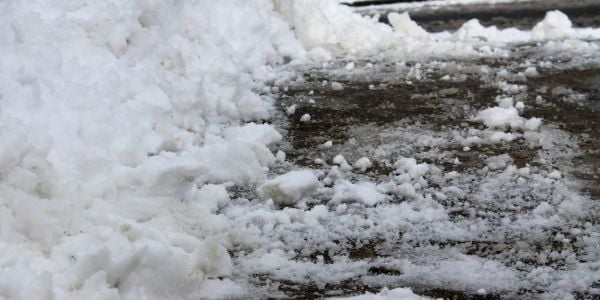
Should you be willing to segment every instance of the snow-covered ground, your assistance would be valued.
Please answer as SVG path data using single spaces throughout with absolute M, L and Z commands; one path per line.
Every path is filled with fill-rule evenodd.
M 537 77 L 542 69 L 598 67 L 600 30 L 573 28 L 567 16 L 555 10 L 530 31 L 484 27 L 473 19 L 456 32 L 428 33 L 404 14 L 388 14 L 391 26 L 357 14 L 333 0 L 121 1 L 13 0 L 0 2 L 0 264 L 0 299 L 182 299 L 281 296 L 287 286 L 310 286 L 321 290 L 345 283 L 391 288 L 360 299 L 419 298 L 406 288 L 441 287 L 468 293 L 512 295 L 523 290 L 552 298 L 568 297 L 579 291 L 597 296 L 600 269 L 597 201 L 577 190 L 577 182 L 554 159 L 569 160 L 578 152 L 557 153 L 553 148 L 573 144 L 573 136 L 550 125 L 539 116 L 525 116 L 526 109 L 535 99 L 526 98 L 526 85 L 513 82 Z M 359 74 L 377 77 L 385 65 L 398 66 L 396 75 L 370 80 L 384 84 L 368 88 L 382 89 L 393 80 L 420 82 L 432 68 L 443 70 L 445 81 L 452 82 L 471 75 L 501 91 L 489 106 L 467 111 L 464 131 L 425 130 L 399 119 L 394 129 L 357 125 L 355 137 L 343 143 L 330 137 L 313 146 L 332 155 L 311 158 L 320 167 L 296 165 L 285 154 L 291 150 L 285 115 L 277 112 L 276 96 L 287 87 L 309 85 L 302 75 L 315 69 L 333 78 Z M 434 162 L 426 163 L 417 146 L 460 146 L 463 152 L 480 145 L 510 144 L 518 140 L 542 149 L 538 163 L 519 167 L 512 157 L 501 153 L 485 158 L 485 165 L 469 174 L 446 170 Z M 511 58 L 515 44 L 528 45 L 543 54 L 510 70 L 480 64 L 470 69 L 444 62 Z M 448 242 L 491 244 L 503 249 L 496 255 L 472 255 L 442 244 Z M 532 248 L 522 240 L 533 240 L 543 245 L 550 234 L 563 248 Z M 306 114 L 290 104 L 286 109 L 291 118 L 302 112 L 302 125 L 317 121 L 319 116 Z M 393 172 L 376 177 L 364 173 L 383 163 Z M 349 87 L 341 82 L 319 82 L 328 89 L 342 92 Z M 584 96 L 560 90 L 566 101 L 586 101 Z M 541 264 L 511 265 L 521 260 L 534 259 Z M 372 269 L 392 271 L 369 275 Z M 459 207 L 464 217 L 452 217 Z

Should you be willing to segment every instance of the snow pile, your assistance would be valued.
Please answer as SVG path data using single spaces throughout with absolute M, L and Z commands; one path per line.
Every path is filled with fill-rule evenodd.
M 355 13 L 348 7 L 342 6 L 335 0 L 280 0 L 279 9 L 289 21 L 299 39 L 306 48 L 318 53 L 324 51 L 336 53 L 344 52 L 351 53 L 358 53 L 373 52 L 390 47 L 393 40 L 393 33 L 391 28 L 375 19 L 365 18 Z
M 200 298 L 217 288 L 239 291 L 230 281 L 210 279 L 231 274 L 230 258 L 218 238 L 228 229 L 228 219 L 212 213 L 229 200 L 226 185 L 260 182 L 276 159 L 266 146 L 282 138 L 271 126 L 252 124 L 240 126 L 240 122 L 268 118 L 269 103 L 256 94 L 257 82 L 271 76 L 271 66 L 302 56 L 304 51 L 284 20 L 274 12 L 272 1 L 97 1 L 10 1 L 0 4 L 0 51 L 0 134 L 4 145 L 0 150 L 0 202 L 1 236 L 0 294 L 11 299 L 77 299 L 93 297 L 124 298 Z
M 347 53 L 365 55 L 391 50 L 420 55 L 452 53 L 463 46 L 455 37 L 431 36 L 405 15 L 389 15 L 394 28 L 357 14 L 331 0 L 130 1 L 36 0 L 3 2 L 0 6 L 0 130 L 3 143 L 0 149 L 0 295 L 11 299 L 166 298 L 234 297 L 244 294 L 243 288 L 225 278 L 234 272 L 226 247 L 235 244 L 257 249 L 244 264 L 252 265 L 257 256 L 256 272 L 281 266 L 317 273 L 324 266 L 314 262 L 313 269 L 288 263 L 295 253 L 283 253 L 276 242 L 263 247 L 260 239 L 238 233 L 247 231 L 257 235 L 277 234 L 276 230 L 294 231 L 288 227 L 317 228 L 332 214 L 344 215 L 349 206 L 362 205 L 373 209 L 372 214 L 386 213 L 376 205 L 383 204 L 391 192 L 415 201 L 392 209 L 406 220 L 423 223 L 447 219 L 447 213 L 424 190 L 428 183 L 423 177 L 439 173 L 431 165 L 417 164 L 415 159 L 400 159 L 391 189 L 371 182 L 352 182 L 339 175 L 330 191 L 330 206 L 317 205 L 308 210 L 276 207 L 272 204 L 299 206 L 322 186 L 312 170 L 293 171 L 266 181 L 269 168 L 286 159 L 281 150 L 275 156 L 268 147 L 283 138 L 272 126 L 258 122 L 269 118 L 270 102 L 262 82 L 277 78 L 276 66 L 308 57 L 320 60 Z M 520 118 L 517 107 L 500 107 L 482 111 L 478 118 L 488 126 L 538 129 L 541 120 Z M 570 25 L 559 13 L 551 13 L 533 32 L 536 39 L 553 39 L 571 35 Z M 228 189 L 250 185 L 263 197 L 252 211 L 243 200 L 231 199 Z M 459 34 L 458 40 L 479 39 L 481 31 L 499 41 L 504 37 L 473 22 Z M 558 208 L 564 215 L 575 215 L 580 203 L 576 198 Z M 365 218 L 349 217 L 342 226 L 376 227 Z M 338 156 L 331 173 L 353 170 L 345 159 Z M 462 194 L 461 188 L 445 187 L 436 198 Z M 360 158 L 353 167 L 364 172 L 373 165 L 368 158 Z M 408 295 L 406 290 L 392 290 L 379 296 Z M 344 267 L 360 269 L 362 265 L 340 260 Z M 345 86 L 335 81 L 330 88 L 340 91 Z M 228 216 L 241 223 L 243 230 L 236 227 Z M 462 54 L 478 52 L 469 46 Z M 227 207 L 228 217 L 217 213 Z M 510 136 L 495 136 L 497 140 L 508 140 Z M 305 114 L 301 119 L 308 123 L 311 115 Z M 295 114 L 295 106 L 290 106 L 287 113 Z M 228 207 L 234 200 L 241 208 Z

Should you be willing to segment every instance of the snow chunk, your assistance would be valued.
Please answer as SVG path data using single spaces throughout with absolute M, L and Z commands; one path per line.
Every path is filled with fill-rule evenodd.
M 329 141 L 327 141 L 321 145 L 320 144 L 320 148 L 325 149 L 329 149 L 333 147 L 333 143 L 330 139 Z
M 366 157 L 362 157 L 356 161 L 353 166 L 354 166 L 355 169 L 359 169 L 362 172 L 366 171 L 366 170 L 372 166 L 372 164 L 370 160 Z
M 548 177 L 554 179 L 560 179 L 562 176 L 561 172 L 557 170 L 554 170 L 548 174 Z
M 427 37 L 430 34 L 410 18 L 408 11 L 400 14 L 393 12 L 388 14 L 388 19 L 394 30 L 394 31 L 405 34 L 409 36 L 422 38 Z
M 334 194 L 331 201 L 335 203 L 348 202 L 359 202 L 368 206 L 372 206 L 384 200 L 385 200 L 385 195 L 378 192 L 377 187 L 374 183 L 368 182 L 361 182 L 354 184 L 346 180 L 339 180 L 335 183 L 334 190 Z
M 204 204 L 210 209 L 211 213 L 215 213 L 217 209 L 221 206 L 225 204 L 230 200 L 229 195 L 224 185 L 208 184 L 199 189 L 198 196 L 198 200 Z
M 568 17 L 563 13 L 557 10 L 547 12 L 545 17 L 542 21 L 535 25 L 532 31 L 532 38 L 539 41 L 542 40 L 548 40 L 561 39 L 566 38 L 572 35 L 574 31 L 572 27 L 572 23 Z
M 412 158 L 402 158 L 396 162 L 395 166 L 399 172 L 404 173 L 408 173 L 411 178 L 418 178 L 425 175 L 430 169 L 428 163 L 417 164 L 416 159 Z
M 416 198 L 417 196 L 417 194 L 413 185 L 407 182 L 406 182 L 404 183 L 403 183 L 397 187 L 397 192 L 401 195 L 408 198 Z
M 344 89 L 344 85 L 342 83 L 336 82 L 332 82 L 331 85 L 333 90 L 338 91 L 340 91 Z
M 232 127 L 228 128 L 224 131 L 224 135 L 227 140 L 232 141 L 237 141 L 260 144 L 267 145 L 271 144 L 278 141 L 282 139 L 281 134 L 276 131 L 271 125 L 267 124 L 259 124 L 252 123 L 239 127 Z
M 292 105 L 286 108 L 286 114 L 289 115 L 293 115 L 295 113 L 297 106 L 297 105 L 293 104 L 295 105 Z
M 542 119 L 533 117 L 525 122 L 524 124 L 524 128 L 529 131 L 537 131 L 541 125 L 542 123 Z
M 319 183 L 317 178 L 310 170 L 303 170 L 299 171 L 292 171 L 267 181 L 258 188 L 258 192 L 262 197 L 271 199 L 278 204 L 288 205 L 292 205 L 305 198 L 310 196 L 318 187 Z
M 308 122 L 312 119 L 311 118 L 310 114 L 305 114 L 301 116 L 300 121 L 303 122 Z
M 348 62 L 350 63 L 346 64 L 345 69 L 349 71 L 353 70 L 355 67 L 355 63 L 353 62 Z
M 498 128 L 502 129 L 508 126 L 512 128 L 521 128 L 523 125 L 523 119 L 519 116 L 517 108 L 511 107 L 492 107 L 479 112 L 476 120 L 482 121 L 487 127 L 494 128 Z

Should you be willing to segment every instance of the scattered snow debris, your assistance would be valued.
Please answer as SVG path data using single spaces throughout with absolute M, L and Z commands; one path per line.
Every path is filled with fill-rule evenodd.
M 315 163 L 321 165 L 325 165 L 325 161 L 319 158 L 316 158 L 314 161 Z
M 310 90 L 308 94 L 312 96 L 313 94 L 314 96 L 314 90 Z
M 372 166 L 372 164 L 370 160 L 366 157 L 363 157 L 359 159 L 353 164 L 354 168 L 360 170 L 361 172 L 365 172 L 366 170 Z
M 269 180 L 262 184 L 258 189 L 259 194 L 264 198 L 270 198 L 276 203 L 283 205 L 294 205 L 299 201 L 307 197 L 310 197 L 314 191 L 318 188 L 319 183 L 317 178 L 310 170 L 302 170 L 300 171 L 292 171 Z
M 479 289 L 475 292 L 479 295 L 486 295 L 487 293 L 486 289 L 480 288 L 482 289 Z
M 310 114 L 305 114 L 301 116 L 300 121 L 301 122 L 308 122 L 312 119 L 311 118 Z
M 368 206 L 372 206 L 385 200 L 385 195 L 378 192 L 377 187 L 374 183 L 368 182 L 361 182 L 354 184 L 346 180 L 339 180 L 335 182 L 334 190 L 334 194 L 331 200 L 331 203 L 359 202 Z
M 338 91 L 339 91 L 344 89 L 344 85 L 342 83 L 336 82 L 332 82 L 331 85 L 333 90 Z
M 288 107 L 287 106 L 286 113 L 288 115 L 293 115 L 296 111 L 297 105 L 293 104 L 295 105 L 292 105 Z
M 463 151 L 466 152 L 470 151 L 472 149 L 470 147 L 466 146 L 464 148 L 463 146 Z
M 371 90 L 374 90 L 375 88 L 376 87 L 372 84 L 371 84 L 367 87 Z
M 355 67 L 355 63 L 353 62 L 348 62 L 350 63 L 346 64 L 345 69 L 349 71 L 353 70 Z
M 539 23 L 535 25 L 532 31 L 532 38 L 535 40 L 552 40 L 566 38 L 573 35 L 572 23 L 567 16 L 563 13 L 556 10 L 547 12 L 545 18 Z
M 368 63 L 364 66 L 367 68 L 372 69 L 373 68 L 373 64 L 372 63 Z

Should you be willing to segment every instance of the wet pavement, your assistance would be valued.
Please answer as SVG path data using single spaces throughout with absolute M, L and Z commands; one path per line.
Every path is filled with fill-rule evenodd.
M 600 60 L 597 55 L 581 57 L 567 51 L 548 56 L 537 44 L 513 45 L 510 56 L 502 58 L 418 61 L 354 60 L 356 67 L 348 71 L 345 67 L 350 61 L 338 60 L 326 66 L 307 66 L 300 69 L 301 79 L 278 86 L 279 95 L 275 120 L 286 139 L 279 146 L 295 168 L 307 167 L 328 173 L 336 154 L 342 154 L 350 163 L 365 155 L 372 160 L 374 166 L 363 173 L 353 173 L 354 179 L 383 183 L 396 177 L 394 162 L 400 157 L 409 157 L 433 167 L 436 171 L 426 176 L 425 192 L 443 191 L 447 196 L 435 199 L 448 213 L 448 220 L 440 226 L 457 228 L 457 233 L 472 230 L 473 234 L 450 236 L 437 233 L 446 231 L 433 228 L 431 222 L 415 223 L 399 228 L 396 238 L 390 239 L 387 233 L 372 230 L 364 233 L 340 234 L 327 244 L 311 244 L 311 233 L 295 233 L 306 243 L 286 246 L 298 253 L 297 261 L 322 263 L 325 269 L 336 264 L 335 257 L 341 255 L 354 262 L 365 262 L 368 267 L 340 282 L 324 282 L 285 278 L 272 274 L 252 274 L 253 283 L 292 298 L 308 299 L 379 291 L 383 287 L 411 287 L 417 294 L 448 299 L 505 299 L 542 297 L 550 283 L 482 294 L 470 287 L 446 286 L 444 279 L 422 272 L 420 276 L 407 275 L 397 262 L 401 259 L 423 265 L 458 254 L 496 262 L 526 278 L 542 268 L 551 274 L 576 270 L 597 261 L 600 250 L 587 242 L 600 223 Z M 472 7 L 469 12 L 420 10 L 410 15 L 432 31 L 453 29 L 464 20 L 482 16 L 483 25 L 530 27 L 542 18 L 551 2 L 521 5 L 517 13 L 515 4 Z M 496 98 L 509 96 L 526 104 L 521 116 L 544 118 L 539 133 L 505 129 L 514 139 L 489 141 L 492 132 L 474 118 L 481 109 L 496 106 Z M 554 204 L 570 197 L 584 197 L 587 213 L 560 224 L 541 228 L 524 224 L 524 216 L 538 210 L 544 202 Z M 598 26 L 600 2 L 582 1 L 561 5 L 568 6 L 575 24 Z M 577 299 L 598 299 L 599 281 L 591 284 L 592 289 L 574 290 Z M 497 179 L 511 175 L 502 169 L 511 165 L 528 174 L 516 181 Z M 564 185 L 541 177 L 559 169 L 564 179 Z M 524 76 L 526 66 L 536 66 L 538 75 Z M 327 202 L 327 194 L 308 204 L 312 206 Z M 395 196 L 391 203 L 402 204 L 407 198 Z M 468 139 L 474 135 L 486 141 L 473 143 Z M 300 121 L 304 114 L 310 114 L 310 121 Z M 327 141 L 333 141 L 333 147 L 321 147 Z M 332 88 L 333 82 L 341 84 L 341 88 Z
M 465 5 L 458 4 L 441 7 L 426 7 L 407 9 L 412 19 L 429 32 L 435 32 L 447 30 L 455 30 L 468 20 L 477 18 L 483 26 L 495 26 L 502 28 L 515 27 L 521 29 L 531 28 L 544 18 L 546 12 L 552 10 L 559 10 L 568 15 L 575 27 L 600 27 L 600 1 L 595 0 L 563 1 L 550 0 L 546 1 L 528 1 L 520 3 L 473 4 Z M 379 14 L 381 22 L 387 23 L 387 14 L 391 12 L 404 12 L 393 9 L 378 9 L 360 8 L 360 12 L 366 15 L 371 15 Z

